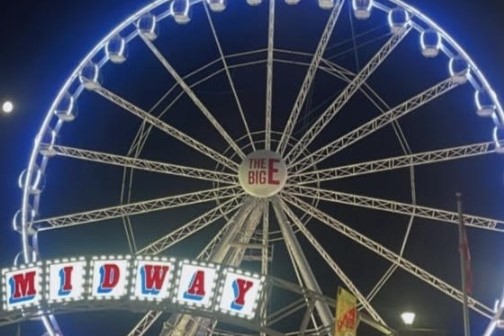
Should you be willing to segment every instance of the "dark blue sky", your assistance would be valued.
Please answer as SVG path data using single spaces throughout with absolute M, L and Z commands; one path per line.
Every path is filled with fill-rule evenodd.
M 17 185 L 18 176 L 27 164 L 34 137 L 51 102 L 59 88 L 80 60 L 103 36 L 131 13 L 147 2 L 140 0 L 112 0 L 88 1 L 49 0 L 45 1 L 20 0 L 2 5 L 0 17 L 0 100 L 9 99 L 14 101 L 16 109 L 12 115 L 0 115 L 0 150 L 3 154 L 2 167 L 0 177 L 0 192 L 2 203 L 0 210 L 0 267 L 9 267 L 21 247 L 18 236 L 11 228 L 12 217 L 21 204 L 21 192 Z M 486 75 L 499 95 L 504 95 L 504 45 L 502 38 L 504 31 L 502 16 L 504 6 L 500 0 L 461 0 L 457 1 L 437 0 L 411 0 L 410 3 L 423 11 L 455 38 L 468 52 Z M 494 183 L 502 183 L 502 177 Z M 7 329 L 5 336 L 13 330 Z M 36 330 L 37 326 L 27 326 Z M 0 328 L 0 336 L 5 333 Z

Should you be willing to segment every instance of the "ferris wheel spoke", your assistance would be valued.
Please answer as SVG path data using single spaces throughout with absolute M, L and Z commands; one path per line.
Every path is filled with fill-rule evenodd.
M 398 267 L 396 264 L 392 264 L 382 276 L 379 280 L 371 290 L 366 297 L 368 301 L 372 301 L 385 285 L 388 281 L 390 278 L 395 272 Z
M 269 323 L 272 325 L 284 319 L 288 316 L 294 312 L 299 311 L 307 306 L 307 298 L 303 297 L 301 298 L 296 300 L 283 307 L 269 316 Z M 300 287 L 302 287 L 301 284 Z
M 294 174 L 298 174 L 304 171 L 358 141 L 400 118 L 431 101 L 443 95 L 459 85 L 451 79 L 453 78 L 449 78 L 443 81 L 384 113 L 330 143 L 309 155 L 294 163 L 289 168 Z
M 412 27 L 403 27 L 401 31 L 393 35 L 373 57 L 347 86 L 341 93 L 321 115 L 289 152 L 286 157 L 287 162 L 294 162 L 307 148 L 315 138 L 332 120 L 373 73 L 393 51 L 410 31 Z
M 224 236 L 234 227 L 238 227 L 241 225 L 240 223 L 244 222 L 246 217 L 247 211 L 251 211 L 254 207 L 255 202 L 249 198 L 241 205 L 241 209 L 232 216 L 231 218 L 212 239 L 207 245 L 200 253 L 197 258 L 197 260 L 210 261 L 212 257 L 216 255 L 215 251 L 218 245 L 224 245 L 222 242 Z
M 239 266 L 243 260 L 247 249 L 254 247 L 250 242 L 260 223 L 263 217 L 264 208 L 261 201 L 256 201 L 253 210 L 249 214 L 238 235 L 235 237 L 234 242 L 230 245 L 234 248 L 228 253 L 226 260 L 225 258 L 225 263 L 234 266 Z
M 241 205 L 239 210 L 230 218 L 228 222 L 200 253 L 196 259 L 234 265 L 233 258 L 239 253 L 228 253 L 232 249 L 238 251 L 241 249 L 246 248 L 260 220 L 263 209 L 258 200 L 248 197 Z
M 321 289 L 308 261 L 288 221 L 284 210 L 279 200 L 276 196 L 272 201 L 273 208 L 284 239 L 285 243 L 292 252 L 293 253 L 294 261 L 300 272 L 300 274 L 306 286 L 306 288 L 317 293 L 322 293 Z M 324 326 L 329 326 L 332 322 L 332 315 L 327 304 L 322 302 L 318 301 L 315 306 Z
M 382 245 L 366 236 L 353 229 L 313 206 L 294 196 L 285 195 L 284 199 L 289 203 L 316 219 L 323 224 L 335 230 L 343 235 L 368 249 L 392 263 L 397 265 L 404 270 L 447 295 L 462 303 L 464 294 L 458 289 L 430 273 Z M 488 318 L 493 317 L 493 310 L 482 303 L 471 297 L 469 300 L 469 308 Z
M 262 224 L 262 237 L 261 260 L 261 274 L 266 277 L 269 273 L 269 259 L 270 261 L 269 246 L 270 223 L 269 216 L 269 200 L 263 201 Z M 267 291 L 264 291 L 260 300 L 260 322 L 262 327 L 265 327 L 268 313 L 267 296 Z M 261 333 L 260 336 L 266 336 L 266 333 Z
M 395 272 L 399 266 L 396 264 L 391 264 L 374 286 L 368 294 L 366 298 L 370 301 L 374 300 L 376 296 L 386 284 Z M 409 237 L 410 237 L 415 217 L 413 214 L 409 219 L 407 227 L 402 242 L 401 247 L 398 254 L 400 258 L 402 258 L 406 249 Z
M 230 229 L 234 224 L 235 217 L 237 216 L 237 213 L 235 213 L 231 220 L 228 221 L 210 241 L 205 247 L 198 255 L 196 259 L 202 261 L 210 261 L 210 257 L 212 256 L 214 251 L 216 247 L 222 239 L 226 232 L 230 230 Z
M 349 84 L 355 76 L 352 72 L 330 61 L 324 59 L 320 62 L 324 64 L 320 66 L 320 70 L 321 70 Z M 391 108 L 377 93 L 366 81 L 360 86 L 360 91 L 377 109 L 380 113 L 384 113 Z M 392 126 L 397 137 L 400 143 L 403 148 L 407 153 L 411 153 L 409 146 L 403 132 L 402 128 L 399 123 L 397 119 L 392 122 Z
M 269 201 L 266 199 L 263 203 L 264 210 L 263 208 L 262 227 L 262 242 L 261 265 L 261 272 L 264 276 L 268 274 L 269 254 L 269 232 L 270 228 L 269 207 Z
M 459 225 L 459 217 L 458 213 L 434 208 L 415 205 L 382 199 L 340 192 L 318 188 L 309 187 L 292 188 L 287 190 L 291 194 L 303 197 L 315 198 L 326 201 L 376 210 L 390 212 L 403 215 L 413 215 L 422 218 Z M 504 232 L 504 221 L 495 219 L 464 214 L 464 221 L 467 226 L 499 232 Z
M 123 98 L 100 86 L 93 90 L 106 99 L 145 121 L 146 122 L 185 144 L 210 158 L 234 171 L 237 169 L 238 164 L 212 149 L 179 130 L 131 103 L 127 101 Z
M 176 81 L 193 102 L 229 145 L 239 156 L 241 158 L 245 157 L 244 153 L 238 145 L 225 130 L 218 121 L 198 97 L 188 84 L 184 80 L 162 54 L 152 42 L 144 36 L 140 35 L 143 41 L 156 57 L 159 61 Z
M 237 209 L 240 205 L 240 195 L 225 202 L 219 206 L 201 215 L 175 230 L 151 243 L 138 251 L 137 253 L 140 254 L 156 255 L 161 253 L 173 245 L 178 243 L 183 240 L 198 232 L 206 227 Z
M 148 311 L 142 318 L 128 334 L 127 336 L 143 336 L 152 326 L 156 321 L 163 313 L 162 311 Z
M 88 211 L 37 220 L 32 224 L 41 226 L 40 230 L 60 228 L 119 218 L 125 216 L 137 215 L 179 207 L 191 205 L 233 197 L 235 197 L 241 194 L 241 190 L 235 187 L 223 187 L 212 189 L 155 199 L 145 201 Z
M 43 145 L 40 147 L 51 151 L 58 156 L 94 162 L 119 166 L 152 172 L 186 177 L 228 184 L 237 184 L 237 179 L 234 175 L 226 173 L 203 169 L 173 164 L 155 161 L 140 159 L 128 156 L 123 156 L 95 151 L 86 150 L 78 148 L 55 145 Z
M 320 63 L 334 28 L 345 2 L 343 1 L 338 1 L 333 7 L 326 25 L 322 34 L 319 42 L 299 92 L 286 124 L 276 151 L 283 155 L 298 119 L 310 89 Z
M 243 110 L 243 108 L 237 93 L 229 68 L 228 63 L 225 56 L 214 25 L 207 3 L 203 1 L 205 10 L 210 26 L 213 36 L 217 46 L 224 69 L 227 78 L 232 92 L 240 114 L 241 119 L 244 125 L 251 147 L 255 152 L 255 144 L 252 138 L 251 132 Z
M 288 206 L 281 200 L 282 207 L 295 226 L 300 231 L 339 278 L 355 296 L 374 320 L 379 323 L 386 326 L 386 323 L 352 281 L 334 260 L 326 250 L 322 246 L 319 242 L 309 231 L 306 227 Z
M 230 69 L 255 64 L 255 62 L 245 62 L 230 66 L 228 60 L 235 59 L 246 56 L 256 56 L 267 51 L 265 49 L 261 49 L 245 52 L 224 55 L 220 44 L 217 39 L 220 56 L 190 73 L 183 76 L 183 79 L 188 83 L 192 78 L 213 66 L 219 63 L 223 63 L 224 67 L 215 71 L 208 75 L 202 78 L 192 82 L 189 86 L 193 88 L 224 72 L 226 72 L 232 90 L 246 128 L 252 147 L 255 151 L 255 145 L 252 141 L 251 133 L 248 125 L 246 122 L 241 104 L 238 98 L 234 84 L 230 75 Z M 138 133 L 137 133 L 130 150 L 133 151 L 143 147 L 143 144 L 148 136 L 153 126 L 149 125 L 146 129 L 144 121 Z M 168 90 L 158 101 L 151 110 L 151 111 L 160 106 L 161 103 L 180 86 L 176 83 L 171 86 Z M 166 111 L 170 110 L 173 105 L 184 95 L 184 91 L 182 89 L 170 102 L 163 110 L 158 117 L 164 115 Z M 211 21 L 211 25 L 213 26 L 213 22 Z M 217 37 L 215 33 L 213 37 Z
M 146 122 L 144 120 L 140 129 L 136 136 L 130 149 L 130 151 L 139 151 L 143 146 L 154 126 L 150 123 L 148 127 L 145 127 Z M 260 53 L 261 49 L 247 53 L 240 53 L 224 56 L 224 59 L 218 58 L 190 73 L 184 76 L 183 79 L 187 81 L 187 80 L 216 64 L 229 58 L 232 59 L 244 55 Z M 192 88 L 197 86 L 211 79 L 230 68 L 227 64 L 225 68 L 220 69 L 188 85 Z M 183 89 L 172 99 L 170 99 L 170 102 L 159 115 L 158 118 L 162 117 L 184 94 Z M 151 111 L 158 107 L 160 103 L 166 99 L 176 88 L 180 88 L 178 84 L 174 84 L 155 105 L 150 111 Z M 241 64 L 238 66 L 245 66 L 246 64 Z M 248 129 L 248 125 L 246 125 L 247 131 Z
M 316 182 L 332 180 L 397 169 L 405 168 L 413 166 L 432 164 L 459 159 L 467 158 L 482 155 L 495 153 L 495 147 L 493 141 L 448 148 L 402 156 L 393 157 L 343 166 L 306 172 L 290 176 L 297 185 L 304 185 Z
M 240 206 L 239 200 L 240 196 L 236 196 L 217 207 L 199 216 L 187 223 L 181 226 L 175 230 L 151 243 L 138 251 L 138 254 L 142 254 L 157 255 L 174 245 L 205 228 L 214 222 L 224 217 L 235 210 Z
M 265 130 L 265 149 L 270 151 L 271 145 L 271 131 L 272 115 L 271 117 L 272 109 L 272 99 L 273 77 L 274 44 L 275 22 L 275 0 L 270 0 L 269 3 L 268 30 L 268 40 L 267 63 L 267 72 L 266 87 Z
M 52 332 L 55 336 L 62 335 L 64 335 L 63 334 L 54 316 L 55 315 L 42 315 L 40 318 L 47 332 L 50 333 Z
M 314 304 L 313 298 L 308 294 L 293 302 L 270 314 L 267 319 L 269 324 L 272 325 L 288 316 L 294 312 L 303 308 L 304 307 L 308 308 Z M 290 259 L 292 268 L 296 276 L 297 281 L 300 288 L 306 288 L 300 273 L 299 269 L 296 264 L 294 255 L 292 251 L 287 244 L 287 250 L 289 258 Z M 324 326 L 321 326 L 314 313 L 314 307 L 312 307 L 310 317 L 311 322 L 314 330 L 324 329 Z M 275 277 L 273 281 L 280 283 L 285 283 L 284 281 Z M 301 332 L 302 328 L 298 328 Z M 316 294 L 312 292 L 311 295 Z

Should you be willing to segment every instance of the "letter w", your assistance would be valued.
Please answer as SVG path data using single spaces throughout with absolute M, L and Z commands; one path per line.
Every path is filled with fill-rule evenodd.
M 159 294 L 164 282 L 169 269 L 169 266 L 153 265 L 145 265 L 141 268 L 142 290 L 142 294 L 149 295 L 147 294 L 155 295 Z

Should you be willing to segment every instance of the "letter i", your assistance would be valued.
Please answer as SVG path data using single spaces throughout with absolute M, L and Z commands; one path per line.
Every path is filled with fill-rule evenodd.
M 63 268 L 59 271 L 60 283 L 60 285 L 58 293 L 58 295 L 63 296 L 70 294 L 71 290 L 73 289 L 72 286 L 72 276 L 73 268 L 72 266 L 68 266 Z

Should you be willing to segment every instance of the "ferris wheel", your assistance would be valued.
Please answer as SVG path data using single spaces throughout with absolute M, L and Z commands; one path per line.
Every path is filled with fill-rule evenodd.
M 464 216 L 474 261 L 498 250 L 504 230 L 492 190 L 486 187 L 500 177 L 499 153 L 504 153 L 504 111 L 492 87 L 468 54 L 443 29 L 417 9 L 400 0 L 236 1 L 157 0 L 146 5 L 118 26 L 92 49 L 70 76 L 55 99 L 37 135 L 29 163 L 19 180 L 23 193 L 21 208 L 12 222 L 24 246 L 17 263 L 32 263 L 59 255 L 118 254 L 176 257 L 241 268 L 264 276 L 267 290 L 260 297 L 257 318 L 245 321 L 211 311 L 144 307 L 118 301 L 117 309 L 131 311 L 118 316 L 128 335 L 252 335 L 328 335 L 334 323 L 334 300 L 339 285 L 356 296 L 363 327 L 386 335 L 397 327 L 390 314 L 391 307 L 404 305 L 411 298 L 439 301 L 438 309 L 461 308 L 464 295 L 458 282 L 458 215 L 455 205 L 454 192 L 463 191 L 466 209 Z M 478 287 L 485 277 L 483 268 L 473 268 L 474 287 L 468 303 L 474 318 L 493 319 L 492 301 L 501 289 L 499 279 Z M 69 334 L 56 321 L 58 309 L 38 312 L 49 335 Z M 94 303 L 83 308 L 107 308 Z

